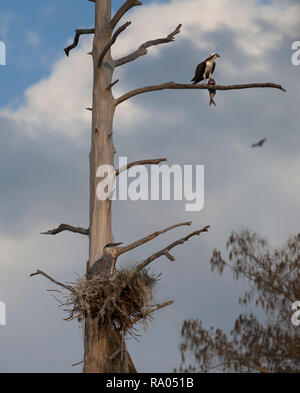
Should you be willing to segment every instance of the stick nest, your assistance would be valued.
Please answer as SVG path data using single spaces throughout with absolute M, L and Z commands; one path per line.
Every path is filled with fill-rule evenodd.
M 139 272 L 124 269 L 117 271 L 111 275 L 95 275 L 88 279 L 79 277 L 73 285 L 74 291 L 69 294 L 67 304 L 73 306 L 70 317 L 74 315 L 78 315 L 79 319 L 87 316 L 98 319 L 101 324 L 114 323 L 115 327 L 125 332 L 131 330 L 136 321 L 143 319 L 145 323 L 152 298 L 153 289 L 158 279 L 158 276 L 150 275 L 146 269 Z

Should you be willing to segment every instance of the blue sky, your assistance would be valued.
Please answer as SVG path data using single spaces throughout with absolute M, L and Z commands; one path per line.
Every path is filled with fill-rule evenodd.
M 20 1 L 14 2 L 2 2 L 1 7 L 1 14 L 5 24 L 8 24 L 7 29 L 0 35 L 0 39 L 6 43 L 7 49 L 7 67 L 2 67 L 1 72 L 1 84 L 3 87 L 1 97 L 1 104 L 12 101 L 22 94 L 22 91 L 36 81 L 48 75 L 54 61 L 59 57 L 68 37 L 72 35 L 72 30 L 78 27 L 88 25 L 92 25 L 93 15 L 93 9 L 92 4 L 88 4 L 79 0 L 73 1 L 69 0 L 60 2 L 53 0 L 45 2 L 38 0 L 30 0 L 27 2 Z M 39 45 L 30 44 L 27 36 L 30 31 L 38 34 L 40 41 Z
M 6 43 L 7 51 L 7 63 L 8 67 L 2 67 L 1 72 L 1 79 L 2 93 L 0 96 L 0 105 L 4 104 L 8 102 L 16 100 L 21 95 L 25 88 L 40 79 L 46 77 L 49 73 L 52 65 L 61 55 L 68 39 L 73 36 L 73 32 L 76 28 L 92 26 L 94 18 L 93 11 L 93 4 L 87 1 L 77 0 L 65 0 L 61 1 L 53 0 L 48 0 L 44 2 L 40 0 L 30 0 L 28 1 L 19 1 L 15 2 L 3 1 L 1 5 L 1 19 L 3 27 L 0 31 L 0 40 Z M 31 32 L 36 33 L 40 40 L 39 44 L 30 43 L 28 36 Z M 113 7 L 117 8 L 122 2 L 114 0 Z M 145 5 L 150 1 L 144 1 Z
M 281 246 L 287 238 L 299 231 L 299 143 L 299 76 L 300 68 L 291 65 L 291 43 L 300 39 L 300 8 L 297 1 L 219 0 L 173 0 L 169 2 L 154 2 L 150 0 L 132 11 L 128 18 L 132 23 L 113 48 L 113 55 L 117 57 L 134 49 L 146 40 L 169 34 L 181 21 L 184 27 L 174 43 L 151 49 L 147 55 L 117 71 L 115 77 L 121 80 L 114 90 L 115 97 L 138 86 L 172 80 L 183 82 L 191 80 L 196 65 L 211 52 L 216 51 L 221 54 L 215 73 L 216 80 L 223 84 L 242 82 L 277 82 L 287 88 L 286 94 L 276 90 L 255 90 L 240 92 L 217 92 L 217 108 L 209 108 L 207 92 L 169 91 L 139 96 L 121 106 L 117 111 L 114 126 L 114 142 L 119 155 L 127 155 L 130 161 L 155 157 L 168 157 L 170 164 L 205 164 L 205 208 L 199 213 L 184 212 L 184 202 L 114 202 L 113 224 L 115 237 L 118 241 L 130 242 L 142 234 L 182 221 L 193 220 L 193 229 L 209 224 L 213 227 L 208 234 L 176 250 L 176 265 L 161 258 L 152 268 L 164 274 L 154 296 L 157 301 L 175 300 L 174 306 L 159 312 L 153 324 L 142 334 L 141 343 L 129 341 L 129 347 L 139 371 L 170 371 L 179 364 L 178 346 L 181 323 L 185 318 L 200 317 L 207 328 L 212 325 L 230 330 L 236 317 L 241 310 L 237 300 L 244 286 L 232 281 L 230 275 L 220 279 L 210 273 L 209 260 L 213 247 L 223 250 L 230 231 L 248 228 L 268 238 L 272 245 Z M 0 66 L 1 93 L 0 98 L 0 299 L 7 303 L 8 325 L 0 328 L 0 371 L 54 371 L 81 372 L 70 365 L 83 359 L 81 333 L 76 321 L 68 324 L 62 321 L 64 315 L 46 291 L 50 286 L 43 278 L 28 279 L 29 274 L 38 267 L 62 281 L 71 281 L 76 273 L 83 274 L 88 251 L 87 240 L 70 233 L 48 239 L 39 233 L 62 222 L 84 226 L 88 226 L 88 165 L 90 116 L 85 109 L 91 103 L 91 58 L 85 54 L 90 48 L 91 40 L 84 36 L 79 47 L 66 58 L 63 49 L 72 37 L 76 28 L 93 26 L 93 3 L 82 0 L 29 0 L 16 2 L 2 1 L 0 8 L 0 39 L 7 44 L 7 66 Z M 120 259 L 121 265 L 130 265 L 187 232 L 180 229 Z M 250 144 L 264 137 L 268 139 L 263 149 L 252 150 Z M 122 2 L 113 1 L 115 9 Z

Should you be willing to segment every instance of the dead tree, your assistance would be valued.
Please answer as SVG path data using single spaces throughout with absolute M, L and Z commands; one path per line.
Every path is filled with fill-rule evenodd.
M 97 181 L 96 176 L 97 168 L 103 165 L 113 165 L 115 151 L 113 143 L 113 132 L 112 128 L 114 114 L 117 107 L 125 101 L 139 94 L 167 89 L 201 89 L 208 90 L 212 87 L 207 84 L 198 85 L 173 83 L 173 81 L 157 85 L 147 86 L 133 90 L 117 98 L 113 97 L 112 88 L 118 81 L 113 81 L 113 73 L 115 68 L 138 59 L 140 57 L 146 55 L 151 46 L 172 43 L 182 27 L 180 23 L 168 36 L 148 41 L 140 45 L 136 50 L 121 58 L 113 59 L 111 55 L 111 48 L 117 40 L 119 35 L 129 27 L 130 21 L 117 26 L 125 14 L 134 7 L 142 5 L 141 1 L 133 0 L 126 0 L 113 17 L 111 13 L 111 0 L 90 0 L 95 5 L 95 26 L 88 29 L 77 29 L 73 43 L 65 49 L 66 56 L 70 56 L 70 51 L 76 47 L 82 34 L 94 34 L 93 47 L 91 53 L 93 60 L 93 91 L 92 108 L 86 108 L 92 111 L 91 147 L 90 158 L 90 203 L 89 220 L 90 224 L 88 229 L 75 227 L 63 224 L 56 228 L 45 233 L 53 235 L 65 230 L 89 236 L 89 267 L 101 258 L 104 245 L 114 242 L 111 224 L 111 200 L 99 201 L 96 196 Z M 85 316 L 85 339 L 84 372 L 135 372 L 136 370 L 126 350 L 124 356 L 112 356 L 116 353 L 120 354 L 120 350 L 112 345 L 112 341 L 124 344 L 120 332 L 113 330 L 111 324 L 99 324 L 96 319 Z M 170 249 L 182 243 L 192 237 L 208 230 L 207 226 L 173 243 L 140 263 L 137 269 L 142 269 L 155 259 L 163 255 L 171 260 L 175 260 L 169 253 Z M 280 85 L 268 83 L 223 86 L 215 85 L 214 90 L 227 90 L 251 88 L 273 88 L 284 90 Z M 140 240 L 129 246 L 119 249 L 120 253 L 130 250 L 173 228 L 170 227 Z M 153 159 L 130 163 L 128 168 L 142 163 L 151 164 L 156 164 L 167 159 Z M 115 262 L 112 259 L 111 266 L 105 266 L 106 273 L 110 274 Z M 153 311 L 162 307 L 158 305 L 152 307 Z M 116 173 L 126 170 L 127 168 L 120 168 Z M 39 271 L 33 274 L 46 274 Z

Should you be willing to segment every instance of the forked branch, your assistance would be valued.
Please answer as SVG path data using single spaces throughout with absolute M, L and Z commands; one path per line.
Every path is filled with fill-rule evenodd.
M 93 34 L 95 33 L 95 29 L 93 28 L 89 28 L 91 29 L 79 29 L 75 30 L 75 35 L 73 43 L 64 49 L 65 52 L 67 56 L 69 56 L 69 52 L 76 47 L 77 47 L 78 43 L 79 43 L 79 39 L 82 34 Z
M 148 41 L 143 44 L 135 51 L 128 55 L 118 59 L 114 61 L 114 66 L 117 67 L 135 60 L 140 57 L 147 54 L 147 48 L 158 45 L 162 44 L 166 44 L 174 41 L 176 39 L 173 37 L 179 33 L 182 26 L 183 25 L 179 24 L 174 31 L 170 33 L 167 37 Z
M 99 56 L 98 63 L 98 68 L 100 68 L 102 64 L 104 58 L 106 54 L 115 42 L 117 38 L 131 23 L 132 22 L 126 22 L 126 23 L 119 27 L 115 33 L 113 35 L 111 39 L 101 52 Z
M 58 226 L 58 227 L 51 230 L 46 231 L 48 232 L 43 232 L 40 234 L 49 235 L 55 235 L 64 231 L 68 231 L 85 235 L 89 235 L 89 228 L 75 227 L 72 226 L 67 224 L 62 224 Z
M 131 168 L 132 167 L 142 165 L 149 165 L 147 164 L 154 165 L 158 165 L 159 163 L 167 161 L 167 159 L 166 158 L 162 158 L 160 159 L 149 159 L 132 162 L 127 165 L 122 167 L 117 170 L 116 171 L 116 176 L 117 176 L 121 173 Z
M 172 243 L 163 249 L 153 254 L 149 257 L 137 265 L 136 270 L 136 271 L 140 271 L 150 264 L 153 261 L 161 256 L 166 255 L 170 260 L 169 255 L 170 257 L 169 251 L 175 247 L 183 243 L 188 240 L 192 237 L 195 236 L 199 236 L 202 232 L 207 232 L 210 227 L 211 226 L 205 226 L 205 227 L 199 230 L 195 231 L 184 237 Z M 174 259 L 175 258 L 171 256 L 173 261 Z
M 190 226 L 192 222 L 185 222 L 177 224 L 170 226 L 162 230 L 158 231 L 155 232 L 147 236 L 142 238 L 131 244 L 127 246 L 122 247 L 118 247 L 118 256 L 135 248 L 147 242 L 148 242 L 162 234 L 175 228 L 182 226 Z
M 125 14 L 127 12 L 132 8 L 136 6 L 142 5 L 142 2 L 135 0 L 127 0 L 119 9 L 116 13 L 112 19 L 110 23 L 111 27 L 113 28 L 117 25 L 120 20 Z
M 137 95 L 149 92 L 162 90 L 169 89 L 193 89 L 198 90 L 196 89 L 208 90 L 212 87 L 208 84 L 179 84 L 173 81 L 167 82 L 162 84 L 156 85 L 147 86 L 133 90 L 116 99 L 115 106 Z M 248 84 L 240 84 L 223 86 L 221 85 L 215 85 L 213 90 L 236 90 L 254 88 L 272 88 L 279 89 L 285 92 L 286 90 L 280 85 L 272 83 L 252 83 Z

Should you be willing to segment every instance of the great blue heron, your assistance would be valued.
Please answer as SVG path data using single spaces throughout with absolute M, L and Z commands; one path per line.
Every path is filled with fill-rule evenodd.
M 117 257 L 118 257 L 118 251 L 117 247 L 124 243 L 120 242 L 118 243 L 110 243 L 105 245 L 103 249 L 103 254 L 100 259 L 95 262 L 88 270 L 88 278 L 95 274 L 107 274 L 109 270 L 111 273 L 115 266 Z

